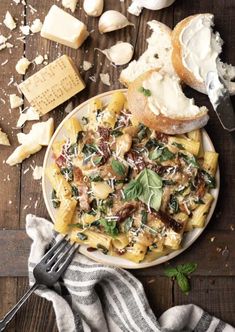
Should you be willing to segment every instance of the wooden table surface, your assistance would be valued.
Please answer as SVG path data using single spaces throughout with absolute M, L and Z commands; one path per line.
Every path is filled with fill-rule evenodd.
M 6 102 L 0 101 L 0 125 L 9 135 L 12 147 L 1 147 L 0 162 L 0 303 L 0 317 L 4 315 L 17 301 L 28 288 L 27 264 L 30 242 L 25 233 L 25 217 L 29 212 L 44 217 L 48 217 L 42 194 L 40 181 L 33 181 L 31 165 L 42 165 L 45 149 L 30 158 L 17 167 L 8 167 L 4 161 L 17 145 L 16 133 L 20 131 L 15 129 L 19 114 L 18 110 L 9 110 L 9 93 L 17 93 L 16 85 L 9 83 L 12 77 L 18 83 L 31 75 L 43 66 L 31 66 L 24 77 L 16 73 L 15 64 L 23 54 L 31 61 L 39 54 L 48 54 L 49 63 L 62 54 L 70 54 L 79 68 L 85 58 L 95 64 L 89 72 L 80 71 L 87 85 L 84 91 L 71 100 L 74 107 L 88 98 L 102 92 L 122 87 L 118 81 L 121 68 L 114 68 L 103 55 L 94 51 L 94 47 L 105 48 L 120 40 L 129 41 L 135 45 L 135 59 L 146 49 L 146 38 L 151 34 L 146 24 L 149 20 L 156 19 L 172 27 L 186 16 L 197 13 L 210 12 L 214 14 L 216 27 L 225 41 L 223 59 L 235 63 L 235 0 L 229 0 L 176 0 L 174 5 L 166 9 L 154 12 L 145 10 L 139 18 L 128 14 L 129 19 L 135 24 L 135 28 L 131 27 L 105 35 L 99 35 L 97 31 L 97 19 L 86 16 L 81 8 L 76 9 L 75 16 L 87 23 L 91 35 L 78 51 L 41 38 L 39 34 L 27 36 L 24 44 L 19 38 L 19 28 L 11 33 L 12 37 L 10 41 L 14 46 L 11 53 L 7 49 L 0 51 L 0 64 L 4 63 L 8 58 L 8 63 L 1 66 L 0 83 L 0 95 Z M 181 294 L 175 282 L 164 276 L 164 265 L 147 269 L 133 271 L 134 275 L 143 282 L 151 306 L 157 317 L 170 306 L 188 303 L 194 303 L 231 324 L 235 325 L 235 252 L 234 248 L 235 238 L 235 178 L 234 174 L 235 168 L 235 137 L 222 129 L 210 105 L 206 96 L 187 88 L 185 93 L 196 98 L 197 103 L 208 106 L 210 110 L 210 120 L 206 128 L 213 141 L 216 148 L 220 155 L 221 187 L 218 203 L 210 224 L 192 247 L 178 257 L 170 261 L 172 265 L 189 262 L 198 262 L 198 268 L 191 278 L 192 290 L 188 296 Z M 57 331 L 52 305 L 34 294 L 6 330 L 9 331 L 49 332 Z M 12 0 L 1 0 L 0 9 L 0 22 L 2 22 L 7 10 L 18 20 L 18 26 L 24 23 L 29 24 L 37 17 L 43 19 L 53 3 L 60 5 L 60 1 L 52 0 L 27 0 L 28 6 L 23 4 L 16 5 Z M 116 9 L 127 15 L 127 5 L 132 1 L 106 0 L 105 9 Z M 49 116 L 53 116 L 57 126 L 67 114 L 63 111 L 68 102 L 50 113 Z M 104 86 L 98 79 L 100 73 L 107 73 L 111 75 L 111 87 Z M 8 36 L 11 32 L 1 24 L 0 33 Z M 33 123 L 28 123 L 22 131 L 27 132 Z M 93 82 L 88 78 L 94 74 L 98 82 Z M 30 5 L 38 11 L 33 11 Z

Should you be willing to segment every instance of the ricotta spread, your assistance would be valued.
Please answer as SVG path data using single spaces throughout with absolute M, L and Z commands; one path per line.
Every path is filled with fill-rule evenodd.
M 190 99 L 185 96 L 181 88 L 180 81 L 178 77 L 160 73 L 158 72 L 153 72 L 148 79 L 143 82 L 143 88 L 150 91 L 151 95 L 148 97 L 148 104 L 149 108 L 154 114 L 159 115 L 160 113 L 168 117 L 176 118 L 189 117 L 193 117 L 199 114 L 206 107 L 200 108 L 195 105 L 194 99 Z
M 197 16 L 193 19 L 187 25 L 182 31 L 180 35 L 180 39 L 182 50 L 182 58 L 183 64 L 188 70 L 192 72 L 196 79 L 201 82 L 205 82 L 208 71 L 217 71 L 217 64 L 219 61 L 219 55 L 222 50 L 222 46 L 223 42 L 218 32 L 214 33 L 212 30 L 213 24 L 213 14 L 203 14 Z

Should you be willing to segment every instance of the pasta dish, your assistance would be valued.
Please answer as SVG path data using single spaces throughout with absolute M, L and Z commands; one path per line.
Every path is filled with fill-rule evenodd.
M 88 115 L 80 121 L 74 117 L 69 118 L 64 125 L 67 134 L 62 140 L 54 142 L 52 146 L 54 161 L 45 171 L 52 187 L 51 200 L 56 211 L 55 230 L 63 234 L 70 234 L 71 240 L 88 246 L 87 250 L 99 250 L 108 255 L 119 256 L 138 263 L 144 260 L 150 261 L 180 248 L 184 232 L 190 232 L 194 227 L 203 227 L 213 199 L 210 189 L 216 187 L 215 175 L 218 161 L 218 154 L 213 151 L 204 151 L 200 130 L 195 130 L 184 135 L 171 136 L 150 129 L 137 121 L 129 112 L 125 95 L 121 92 L 114 92 L 108 105 L 103 105 L 101 99 L 93 99 L 89 105 Z

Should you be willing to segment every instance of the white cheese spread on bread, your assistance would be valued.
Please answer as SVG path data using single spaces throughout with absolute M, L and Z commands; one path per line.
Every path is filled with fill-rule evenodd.
M 223 42 L 218 32 L 214 33 L 212 29 L 213 23 L 213 14 L 202 15 L 198 15 L 190 21 L 182 31 L 180 35 L 180 40 L 182 47 L 182 58 L 184 66 L 190 71 L 192 72 L 198 81 L 203 82 L 206 80 L 207 73 L 210 71 L 217 71 L 217 63 L 219 59 L 219 55 L 222 50 L 222 46 Z
M 149 78 L 143 82 L 143 88 L 149 92 L 148 101 L 148 107 L 154 114 L 159 115 L 160 113 L 168 117 L 174 118 L 178 118 L 193 117 L 198 115 L 203 109 L 195 105 L 194 99 L 190 99 L 185 96 L 183 92 L 181 87 L 179 78 L 175 76 L 158 72 L 153 72 Z

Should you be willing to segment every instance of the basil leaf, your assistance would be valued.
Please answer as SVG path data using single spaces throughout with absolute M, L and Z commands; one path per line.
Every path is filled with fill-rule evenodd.
M 145 94 L 143 95 L 147 97 L 151 96 L 151 91 L 149 89 L 145 89 L 145 88 L 141 86 L 138 90 L 139 92 Z
M 179 287 L 182 291 L 183 293 L 188 294 L 188 293 L 190 290 L 190 286 L 188 278 L 182 273 L 178 272 L 176 276 L 176 279 Z
M 168 204 L 169 208 L 171 214 L 177 213 L 179 210 L 179 205 L 178 200 L 175 196 L 171 195 L 170 200 Z
M 116 221 L 112 220 L 111 221 L 104 219 L 106 218 L 101 218 L 100 220 L 99 218 L 100 225 L 102 225 L 103 226 L 106 233 L 114 237 L 117 235 L 118 235 L 119 232 L 117 228 Z
M 60 204 L 60 200 L 58 198 L 55 190 L 53 189 L 51 194 L 51 198 L 52 204 L 54 208 L 59 208 Z
M 161 204 L 162 196 L 162 180 L 160 176 L 152 170 L 146 168 L 137 176 L 137 181 L 140 182 L 143 188 L 143 192 L 141 194 L 138 198 L 143 202 L 157 211 L 159 210 Z
M 126 168 L 125 167 L 122 163 L 117 160 L 113 159 L 111 163 L 111 166 L 113 170 L 116 174 L 121 176 L 125 176 L 126 172 Z
M 127 232 L 129 231 L 132 226 L 133 222 L 134 221 L 132 217 L 128 217 L 124 222 L 124 231 Z
M 145 225 L 146 223 L 147 225 L 147 219 L 148 215 L 146 210 L 142 210 L 141 213 L 141 223 Z
M 201 170 L 202 175 L 204 180 L 209 188 L 212 188 L 210 189 L 216 188 L 216 181 L 215 177 L 211 176 L 209 173 L 204 170 Z
M 166 268 L 164 271 L 165 275 L 170 278 L 176 277 L 176 276 L 178 272 L 176 268 L 168 267 L 170 268 Z
M 185 263 L 187 264 L 179 265 L 177 266 L 177 270 L 181 273 L 188 275 L 194 272 L 197 268 L 197 264 L 195 263 Z
M 135 180 L 131 180 L 127 186 L 125 187 L 123 193 L 124 191 L 125 198 L 126 200 L 130 200 L 138 198 L 142 193 L 143 189 L 142 184 L 139 182 Z
M 77 235 L 79 239 L 83 241 L 86 240 L 88 239 L 86 238 L 88 238 L 86 234 L 83 233 L 79 233 L 78 231 Z

